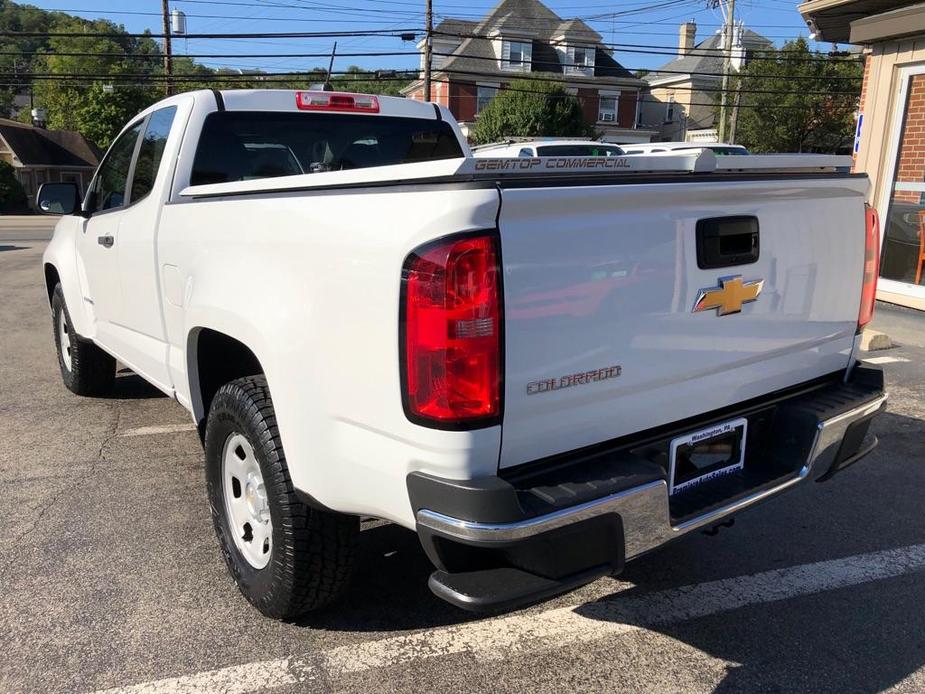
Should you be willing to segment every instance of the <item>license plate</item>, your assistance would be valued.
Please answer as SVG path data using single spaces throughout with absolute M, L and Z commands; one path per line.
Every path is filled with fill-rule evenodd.
M 747 421 L 744 417 L 719 424 L 673 439 L 670 448 L 669 494 L 672 495 L 737 471 L 744 467 Z

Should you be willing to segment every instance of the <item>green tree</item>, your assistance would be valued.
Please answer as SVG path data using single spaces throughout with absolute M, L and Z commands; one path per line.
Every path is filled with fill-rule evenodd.
M 416 77 L 416 73 L 395 72 L 381 73 L 374 71 L 367 71 L 355 65 L 347 67 L 346 74 L 332 76 L 331 84 L 336 90 L 361 93 L 398 96 L 402 87 Z M 323 76 L 316 81 L 323 82 Z
M 105 148 L 133 115 L 163 96 L 147 77 L 160 72 L 159 47 L 151 38 L 137 39 L 124 34 L 122 27 L 103 20 L 91 22 L 62 14 L 54 24 L 53 31 L 74 34 L 70 36 L 49 38 L 48 53 L 38 54 L 35 59 L 35 72 L 46 77 L 36 77 L 34 83 L 35 106 L 45 108 L 48 128 L 78 130 L 101 148 Z M 83 32 L 113 33 L 108 37 L 81 36 Z M 112 90 L 104 89 L 104 85 L 112 85 Z
M 755 152 L 809 152 L 832 153 L 851 145 L 854 132 L 854 115 L 857 108 L 863 72 L 862 62 L 811 51 L 805 39 L 799 38 L 785 43 L 781 51 L 761 52 L 759 60 L 752 60 L 745 67 L 737 83 L 741 90 L 736 129 L 736 142 Z M 728 103 L 733 101 L 731 93 Z
M 89 20 L 57 11 L 52 12 L 6 0 L 0 0 L 0 35 L 0 64 L 0 70 L 9 76 L 0 88 L 0 116 L 12 115 L 13 96 L 32 88 L 35 107 L 45 109 L 48 128 L 77 130 L 105 149 L 117 133 L 134 115 L 164 95 L 164 74 L 160 45 L 149 36 L 133 37 L 126 34 L 123 27 L 106 20 Z M 325 79 L 326 71 L 322 68 L 285 75 L 242 74 L 236 70 L 210 68 L 184 56 L 174 56 L 174 93 L 205 88 L 230 89 L 290 88 L 302 89 Z M 401 86 L 417 77 L 415 72 L 400 72 L 386 75 L 352 66 L 344 74 L 332 76 L 333 86 L 338 90 L 398 95 Z M 17 32 L 61 32 L 69 35 L 26 37 L 8 35 Z M 30 109 L 23 109 L 14 115 L 20 122 L 31 122 Z
M 10 76 L 0 88 L 0 113 L 10 114 L 14 95 L 20 91 L 28 88 L 29 82 L 28 73 L 32 72 L 34 55 L 47 47 L 48 38 L 42 37 L 23 37 L 5 36 L 0 39 L 0 71 Z M 5 0 L 0 0 L 0 32 L 44 32 L 49 30 L 51 14 L 44 10 L 28 5 L 21 5 Z
M 5 162 L 0 161 L 0 213 L 6 213 L 24 211 L 28 208 L 26 195 L 19 181 L 17 180 L 13 166 Z
M 514 80 L 509 88 L 501 91 L 481 112 L 471 134 L 472 140 L 478 144 L 492 142 L 514 136 L 528 137 L 547 136 L 576 137 L 593 135 L 594 129 L 584 123 L 581 106 L 577 98 L 567 93 L 561 83 L 550 80 Z

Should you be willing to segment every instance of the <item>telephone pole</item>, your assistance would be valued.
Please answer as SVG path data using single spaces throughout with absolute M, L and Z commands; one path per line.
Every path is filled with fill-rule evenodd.
M 729 135 L 728 143 L 735 144 L 736 140 L 737 123 L 741 98 L 741 84 L 738 83 L 735 93 L 730 120 Z
M 426 0 L 425 23 L 424 73 L 424 101 L 431 101 L 431 79 L 432 47 L 433 16 L 432 9 L 432 0 Z
M 718 131 L 718 138 L 720 142 L 725 142 L 727 127 L 727 95 L 732 59 L 735 19 L 735 0 L 725 0 L 724 55 L 724 61 L 722 81 L 720 96 L 720 119 Z
M 164 57 L 165 79 L 165 95 L 170 96 L 172 92 L 172 81 L 173 71 L 171 42 L 170 25 L 170 16 L 168 0 L 162 0 L 163 29 L 164 39 Z

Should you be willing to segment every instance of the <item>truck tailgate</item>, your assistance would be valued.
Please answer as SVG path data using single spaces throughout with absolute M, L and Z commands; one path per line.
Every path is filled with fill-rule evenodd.
M 500 467 L 508 467 L 681 420 L 769 393 L 846 367 L 854 341 L 862 283 L 865 226 L 863 206 L 867 180 L 859 177 L 745 176 L 710 180 L 568 186 L 502 183 L 499 223 L 502 249 L 505 313 L 505 397 Z M 698 263 L 698 220 L 719 218 L 732 229 L 736 217 L 757 219 L 759 258 L 746 264 L 702 268 L 705 250 Z M 702 289 L 722 289 L 721 279 L 738 276 L 745 283 L 763 281 L 758 299 L 722 316 L 721 309 L 693 310 Z M 734 310 L 744 294 L 732 291 L 721 294 Z

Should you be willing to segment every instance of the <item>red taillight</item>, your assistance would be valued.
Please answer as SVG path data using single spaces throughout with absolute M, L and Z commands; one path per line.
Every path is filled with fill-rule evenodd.
M 301 91 L 296 93 L 296 106 L 301 110 L 318 110 L 378 113 L 380 109 L 377 97 L 369 95 L 319 91 Z
M 404 403 L 407 415 L 415 422 L 436 426 L 457 427 L 489 424 L 501 414 L 501 299 L 499 257 L 495 235 L 470 235 L 425 246 L 410 254 L 404 263 L 401 317 Z
M 879 216 L 875 208 L 865 205 L 866 230 L 865 235 L 865 250 L 862 291 L 858 320 L 858 330 L 860 330 L 870 322 L 873 317 L 876 297 L 877 281 L 879 270 L 880 230 Z

